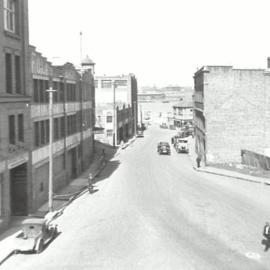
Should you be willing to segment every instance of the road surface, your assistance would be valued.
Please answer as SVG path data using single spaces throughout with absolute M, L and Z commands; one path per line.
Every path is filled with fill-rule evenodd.
M 157 142 L 162 141 L 170 142 L 172 131 L 158 128 L 153 126 L 145 132 L 145 137 L 137 139 L 134 144 L 121 151 L 109 163 L 96 186 L 98 190 L 95 194 L 85 194 L 71 204 L 58 220 L 59 229 L 61 233 L 41 254 L 33 255 L 15 255 L 2 265 L 0 269 L 36 269 L 40 270 L 49 269 L 104 269 L 108 270 L 147 269 L 163 270 L 170 269 L 174 270 L 179 269 L 189 270 L 196 269 L 246 269 L 270 269 L 270 252 L 265 251 L 262 242 L 262 228 L 266 220 L 270 218 L 269 208 L 270 202 L 270 187 L 261 184 L 253 183 L 195 171 L 187 154 L 177 154 L 173 148 L 170 156 L 157 154 Z

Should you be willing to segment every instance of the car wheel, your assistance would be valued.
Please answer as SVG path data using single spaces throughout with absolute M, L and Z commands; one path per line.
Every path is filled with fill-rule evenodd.
M 42 252 L 44 248 L 44 241 L 45 240 L 41 239 L 38 244 L 38 245 L 36 249 L 36 253 L 38 254 Z

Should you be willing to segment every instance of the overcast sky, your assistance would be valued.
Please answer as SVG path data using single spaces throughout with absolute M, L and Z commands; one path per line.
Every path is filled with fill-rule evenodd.
M 139 86 L 148 85 L 164 86 L 169 85 L 193 86 L 193 75 L 196 69 L 204 65 L 232 65 L 236 68 L 266 68 L 266 61 L 270 53 L 270 0 L 265 0 L 45 0 L 29 0 L 29 20 L 30 42 L 51 62 L 68 61 L 78 65 L 80 61 L 80 32 L 82 32 L 82 46 L 83 56 L 88 55 L 96 64 L 96 75 L 110 75 L 134 73 L 138 80 Z

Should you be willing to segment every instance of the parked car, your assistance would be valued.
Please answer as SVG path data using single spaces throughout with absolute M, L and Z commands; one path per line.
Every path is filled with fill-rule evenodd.
M 137 133 L 137 137 L 144 137 L 144 133 L 143 130 L 138 130 Z
M 165 154 L 170 155 L 171 152 L 169 143 L 167 142 L 159 142 L 157 147 L 157 151 L 161 156 L 161 154 Z
M 162 123 L 160 126 L 160 128 L 168 129 L 168 125 L 166 123 Z
M 17 251 L 20 252 L 31 251 L 37 253 L 38 253 L 42 252 L 45 246 L 52 240 L 56 237 L 58 233 L 57 230 L 57 226 L 56 224 L 48 223 L 47 219 L 41 218 L 31 218 L 24 220 L 22 224 L 22 232 L 16 237 L 16 241 Z
M 189 149 L 188 140 L 184 139 L 180 138 L 182 139 L 177 139 L 176 143 L 175 144 L 175 148 L 178 154 L 179 153 L 188 153 L 189 151 Z

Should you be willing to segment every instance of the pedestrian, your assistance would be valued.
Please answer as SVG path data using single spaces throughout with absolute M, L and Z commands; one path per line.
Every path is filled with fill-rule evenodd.
M 105 149 L 102 149 L 102 155 L 105 159 Z
M 264 227 L 263 230 L 263 235 L 269 242 L 270 240 L 270 227 L 269 222 L 266 222 Z
M 201 155 L 199 154 L 196 159 L 197 164 L 197 168 L 200 168 L 201 159 Z

